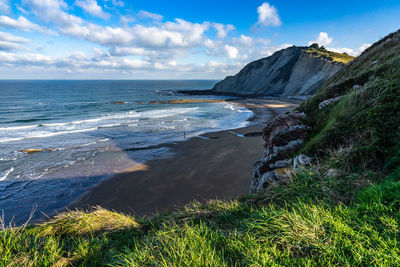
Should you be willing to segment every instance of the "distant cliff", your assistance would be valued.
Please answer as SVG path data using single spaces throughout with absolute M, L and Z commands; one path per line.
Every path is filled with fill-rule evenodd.
M 336 73 L 347 63 L 353 59 L 351 56 L 329 51 L 315 44 L 308 47 L 299 47 L 293 46 L 279 51 L 268 57 L 249 63 L 236 75 L 227 77 L 223 80 L 217 83 L 211 91 L 216 93 L 225 92 L 239 94 L 253 94 L 282 97 L 311 95 L 324 84 L 324 82 Z

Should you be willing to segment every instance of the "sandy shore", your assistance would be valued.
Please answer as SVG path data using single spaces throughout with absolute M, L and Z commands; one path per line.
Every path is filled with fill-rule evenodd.
M 252 110 L 256 114 L 248 127 L 204 134 L 202 138 L 196 137 L 169 146 L 172 153 L 171 157 L 155 160 L 151 160 L 142 165 L 136 166 L 129 170 L 104 181 L 84 195 L 68 207 L 85 209 L 97 205 L 113 210 L 142 216 L 173 209 L 195 200 L 202 202 L 212 199 L 229 199 L 242 196 L 248 193 L 251 180 L 253 165 L 255 161 L 262 156 L 264 150 L 261 132 L 265 122 L 282 113 L 292 110 L 298 104 L 275 100 L 248 99 L 235 101 Z

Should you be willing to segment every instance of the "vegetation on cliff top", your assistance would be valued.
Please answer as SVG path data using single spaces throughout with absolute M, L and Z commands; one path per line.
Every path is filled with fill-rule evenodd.
M 400 95 L 400 57 L 398 53 L 400 46 L 400 31 L 378 42 L 327 82 L 319 92 L 299 108 L 308 114 L 308 122 L 313 128 L 304 150 L 318 159 L 313 166 L 292 173 L 290 179 L 269 188 L 264 192 L 235 201 L 212 201 L 205 205 L 194 203 L 176 212 L 161 214 L 151 218 L 137 218 L 97 208 L 88 212 L 75 211 L 64 213 L 42 224 L 17 228 L 5 227 L 0 232 L 0 266 L 26 265 L 47 266 L 65 266 L 72 265 L 145 266 L 149 265 L 176 266 L 295 265 L 341 266 L 366 265 L 395 266 L 400 262 Z M 321 110 L 318 103 L 339 96 L 339 100 Z
M 303 50 L 312 56 L 325 59 L 326 60 L 332 62 L 336 62 L 340 63 L 347 64 L 353 60 L 356 58 L 345 53 L 341 53 L 330 51 L 326 49 L 322 46 L 323 47 L 319 47 L 317 46 L 319 45 L 315 44 Z

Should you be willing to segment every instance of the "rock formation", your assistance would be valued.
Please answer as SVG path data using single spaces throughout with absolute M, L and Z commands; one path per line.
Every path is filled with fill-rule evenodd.
M 305 165 L 310 164 L 311 159 L 304 155 L 300 155 L 292 159 L 293 155 L 302 147 L 304 138 L 306 137 L 310 128 L 303 123 L 306 117 L 305 113 L 293 112 L 292 113 L 280 115 L 273 120 L 268 122 L 263 131 L 263 139 L 264 137 L 266 151 L 262 159 L 258 160 L 255 164 L 250 192 L 251 193 L 255 193 L 265 188 L 281 179 L 286 177 L 290 167 L 292 166 L 296 168 L 301 165 Z
M 324 109 L 328 106 L 334 103 L 342 98 L 344 96 L 339 96 L 337 97 L 332 98 L 322 101 L 319 105 L 319 110 L 323 110 Z
M 31 154 L 44 151 L 52 151 L 52 149 L 48 149 L 50 148 L 46 149 L 28 149 L 20 150 L 20 152 L 22 152 L 26 153 Z
M 323 48 L 319 48 L 317 44 L 307 47 L 299 47 L 293 46 L 279 51 L 268 57 L 252 62 L 247 65 L 236 75 L 227 77 L 222 81 L 218 82 L 211 91 L 217 93 L 223 92 L 240 94 L 244 95 L 251 94 L 282 97 L 311 95 L 328 79 L 340 70 L 344 65 L 340 57 L 345 57 L 345 60 L 349 60 L 346 55 L 341 54 L 328 51 Z M 329 54 L 339 57 L 340 61 L 337 61 Z

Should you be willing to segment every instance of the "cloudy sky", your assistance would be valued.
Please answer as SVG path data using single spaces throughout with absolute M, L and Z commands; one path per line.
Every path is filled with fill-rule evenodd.
M 346 0 L 327 0 L 323 1 L 299 0 L 270 0 L 266 1 L 246 0 L 184 0 L 154 0 L 138 1 L 116 0 L 0 0 L 0 79 L 218 79 L 234 74 L 250 61 L 267 56 L 280 49 L 293 45 L 304 46 L 316 42 L 330 49 L 357 55 L 374 42 L 400 27 L 400 1 L 396 0 Z

